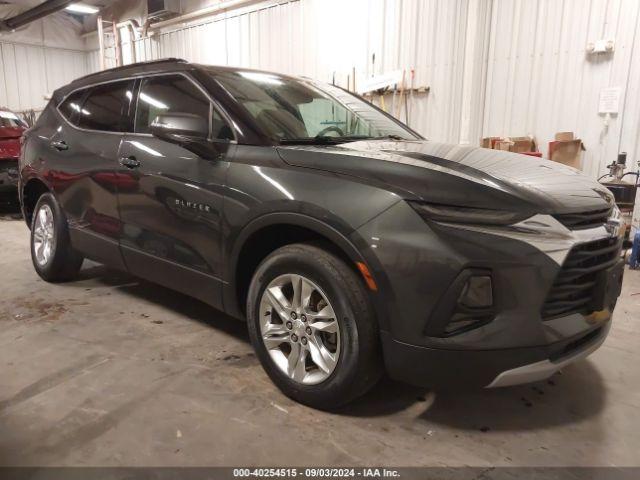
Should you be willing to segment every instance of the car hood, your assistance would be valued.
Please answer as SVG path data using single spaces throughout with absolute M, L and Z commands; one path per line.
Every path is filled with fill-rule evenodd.
M 0 127 L 0 158 L 18 158 L 20 154 L 20 138 L 24 132 L 24 128 L 16 127 Z
M 528 211 L 535 213 L 562 213 L 604 208 L 613 204 L 613 196 L 604 186 L 577 170 L 555 162 L 519 154 L 477 147 L 469 147 L 425 141 L 359 141 L 330 146 L 291 146 L 277 147 L 282 159 L 290 165 L 316 169 L 356 177 L 369 183 L 382 185 L 406 199 L 419 200 L 443 204 Z

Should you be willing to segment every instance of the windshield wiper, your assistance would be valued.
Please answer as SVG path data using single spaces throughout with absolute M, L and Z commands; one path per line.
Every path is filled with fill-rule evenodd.
M 385 139 L 402 141 L 410 140 L 399 135 L 393 134 L 388 134 L 390 135 L 385 135 L 374 137 L 369 137 L 370 139 L 375 140 L 387 140 Z
M 408 140 L 407 138 L 394 134 L 378 136 L 358 135 L 332 136 L 328 136 L 324 135 L 312 137 L 288 138 L 284 138 L 280 140 L 280 143 L 286 145 L 294 145 L 298 144 L 303 145 L 334 145 L 342 143 L 353 142 L 363 140 L 392 140 L 403 141 Z
M 302 137 L 298 138 L 288 138 L 280 139 L 279 143 L 283 145 L 303 145 L 310 144 L 308 145 L 327 144 L 337 144 L 334 140 L 335 137 Z
M 281 144 L 289 145 L 302 144 L 308 144 L 312 145 L 316 144 L 323 145 L 333 145 L 347 142 L 373 138 L 371 137 L 362 135 L 354 136 L 327 136 L 323 135 L 321 136 L 293 138 L 284 138 L 280 140 Z

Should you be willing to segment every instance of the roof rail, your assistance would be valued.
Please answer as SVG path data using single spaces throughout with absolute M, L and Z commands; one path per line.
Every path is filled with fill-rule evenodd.
M 115 72 L 135 67 L 146 65 L 150 65 L 168 63 L 188 63 L 188 61 L 180 58 L 169 57 L 166 58 L 155 60 L 140 62 L 133 63 L 99 71 L 75 79 L 72 83 L 82 80 L 88 79 L 102 75 L 106 73 Z

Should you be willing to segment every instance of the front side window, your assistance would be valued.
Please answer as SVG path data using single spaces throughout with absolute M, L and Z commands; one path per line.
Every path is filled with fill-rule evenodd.
M 283 143 L 294 143 L 298 141 L 330 140 L 345 141 L 369 138 L 380 138 L 389 137 L 411 140 L 417 139 L 414 134 L 373 107 L 367 102 L 339 88 L 329 85 L 317 85 L 313 83 L 267 73 L 247 71 L 211 72 L 214 77 L 252 116 L 260 128 L 272 138 Z
M 219 140 L 233 140 L 234 136 L 230 127 L 217 110 L 213 109 L 212 126 L 212 138 Z
M 89 94 L 77 113 L 78 122 L 78 126 L 82 128 L 93 130 L 116 132 L 121 132 L 126 130 L 127 118 L 129 106 L 132 96 L 134 81 L 120 81 L 96 86 L 90 89 Z
M 151 124 L 158 115 L 173 113 L 187 113 L 203 117 L 209 124 L 210 106 L 209 99 L 187 78 L 181 75 L 171 75 L 167 76 L 153 77 L 143 80 L 138 98 L 135 127 L 136 133 L 149 133 Z

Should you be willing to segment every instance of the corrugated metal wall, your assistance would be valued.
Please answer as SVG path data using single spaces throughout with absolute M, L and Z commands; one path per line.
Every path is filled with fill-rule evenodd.
M 469 0 L 387 1 L 352 0 L 300 0 L 277 3 L 267 8 L 255 8 L 249 13 L 230 13 L 212 18 L 192 26 L 158 34 L 135 42 L 136 57 L 138 61 L 174 56 L 202 63 L 243 66 L 307 76 L 331 82 L 335 74 L 336 83 L 345 86 L 354 69 L 358 79 L 392 70 L 405 70 L 408 84 L 411 68 L 415 69 L 414 86 L 429 86 L 432 93 L 412 95 L 409 120 L 411 126 L 433 138 L 459 141 L 463 99 L 461 95 L 465 53 L 465 43 Z M 96 70 L 99 64 L 96 51 L 90 53 L 89 68 Z M 393 110 L 404 120 L 407 114 L 397 103 Z M 390 94 L 386 100 L 389 109 L 393 99 Z M 123 54 L 129 51 L 129 45 L 123 45 Z M 375 53 L 375 66 L 371 59 Z
M 0 106 L 8 107 L 16 111 L 34 110 L 39 112 L 46 103 L 45 96 L 71 80 L 88 72 L 86 60 L 87 56 L 85 42 L 80 36 L 81 24 L 69 16 L 62 13 L 57 13 L 40 20 L 35 21 L 12 32 L 3 32 L 0 37 Z M 0 6 L 0 17 L 10 16 L 25 8 L 17 5 Z
M 16 111 L 34 110 L 39 111 L 44 107 L 47 101 L 45 95 L 50 94 L 56 88 L 74 79 L 87 73 L 86 52 L 79 50 L 71 50 L 33 45 L 0 41 L 0 106 L 4 106 Z
M 344 85 L 355 68 L 359 81 L 366 76 L 398 69 L 405 70 L 409 80 L 411 68 L 415 70 L 414 86 L 430 86 L 430 93 L 409 96 L 409 124 L 432 140 L 477 144 L 481 136 L 534 134 L 544 154 L 556 131 L 574 130 L 586 146 L 584 170 L 593 175 L 601 174 L 619 150 L 628 150 L 631 159 L 640 159 L 639 131 L 640 119 L 640 62 L 630 60 L 640 58 L 640 1 L 631 0 L 301 0 L 280 2 L 270 6 L 254 7 L 248 12 L 230 12 L 134 42 L 137 61 L 176 56 L 203 63 L 238 65 L 309 76 Z M 600 89 L 619 85 L 623 90 L 620 114 L 612 118 L 608 130 L 597 111 Z M 585 43 L 605 37 L 616 39 L 615 54 L 586 56 Z M 89 53 L 89 69 L 98 69 L 97 52 Z M 130 60 L 130 46 L 123 45 L 124 60 Z M 406 119 L 404 108 L 400 108 L 399 118 Z M 387 97 L 387 108 L 393 101 L 392 95 Z
M 495 0 L 493 8 L 483 131 L 487 134 L 534 134 L 540 141 L 542 149 L 546 153 L 546 143 L 559 131 L 573 131 L 583 140 L 585 147 L 583 170 L 594 176 L 603 173 L 605 165 L 613 161 L 619 151 L 627 151 L 634 161 L 640 160 L 638 145 L 640 111 L 638 89 L 640 82 L 640 34 L 640 2 L 632 0 Z M 621 112 L 613 116 L 607 129 L 604 123 L 604 116 L 598 114 L 599 93 L 604 87 L 622 87 Z M 616 39 L 614 54 L 585 55 L 586 43 L 602 38 Z

